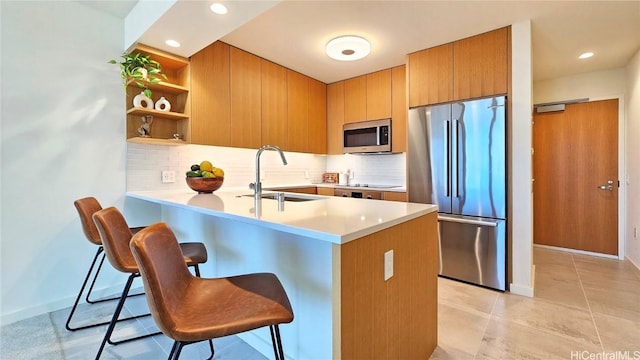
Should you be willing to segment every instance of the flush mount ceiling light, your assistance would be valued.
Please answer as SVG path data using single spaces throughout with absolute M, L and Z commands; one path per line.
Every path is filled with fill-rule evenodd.
M 586 52 L 582 54 L 579 57 L 579 59 L 586 59 L 591 57 L 595 55 L 594 54 L 593 52 Z
M 223 15 L 227 13 L 228 11 L 227 7 L 224 5 L 220 3 L 213 3 L 210 7 L 211 11 L 217 14 Z
M 165 41 L 165 44 L 171 47 L 175 47 L 176 48 L 181 46 L 181 45 L 178 41 L 170 39 Z
M 334 59 L 342 61 L 352 61 L 364 58 L 370 53 L 371 46 L 367 40 L 361 37 L 349 35 L 350 36 L 343 36 L 335 38 L 327 43 L 326 48 L 326 52 L 328 56 Z

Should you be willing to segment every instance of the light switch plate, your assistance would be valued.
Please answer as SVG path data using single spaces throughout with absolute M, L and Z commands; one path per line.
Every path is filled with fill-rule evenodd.
M 393 250 L 390 250 L 384 253 L 384 280 L 386 281 L 392 277 L 393 275 Z

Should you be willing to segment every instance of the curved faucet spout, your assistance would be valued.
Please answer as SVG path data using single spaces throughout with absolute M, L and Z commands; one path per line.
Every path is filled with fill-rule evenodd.
M 250 184 L 250 188 L 254 189 L 254 196 L 257 200 L 261 198 L 261 194 L 262 188 L 260 180 L 260 156 L 264 150 L 273 150 L 279 153 L 284 166 L 288 164 L 286 158 L 284 154 L 278 146 L 272 145 L 264 145 L 257 151 L 256 156 L 256 176 L 255 183 Z

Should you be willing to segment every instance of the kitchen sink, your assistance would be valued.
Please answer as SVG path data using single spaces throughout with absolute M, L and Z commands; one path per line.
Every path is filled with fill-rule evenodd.
M 284 194 L 284 201 L 297 202 L 302 202 L 319 200 L 323 199 L 320 197 L 300 196 L 288 194 Z M 277 200 L 278 193 L 268 193 L 266 194 L 261 194 L 261 198 L 264 199 L 270 199 Z M 242 195 L 248 197 L 252 197 L 255 195 L 251 194 L 247 194 L 249 195 Z

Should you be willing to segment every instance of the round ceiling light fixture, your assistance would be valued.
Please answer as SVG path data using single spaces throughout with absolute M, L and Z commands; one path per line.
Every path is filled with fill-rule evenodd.
M 591 57 L 595 55 L 594 54 L 593 52 L 586 52 L 582 54 L 579 57 L 579 59 L 586 59 Z
M 370 53 L 371 47 L 370 43 L 365 39 L 361 37 L 352 35 L 342 36 L 333 39 L 326 44 L 326 52 L 328 56 L 336 60 L 343 61 L 352 61 L 361 59 L 365 57 Z
M 228 10 L 226 6 L 220 3 L 213 3 L 210 7 L 211 11 L 217 14 L 218 14 L 222 15 L 227 14 Z
M 174 47 L 176 48 L 181 46 L 181 45 L 178 41 L 170 39 L 165 41 L 166 45 L 171 46 L 169 47 Z

